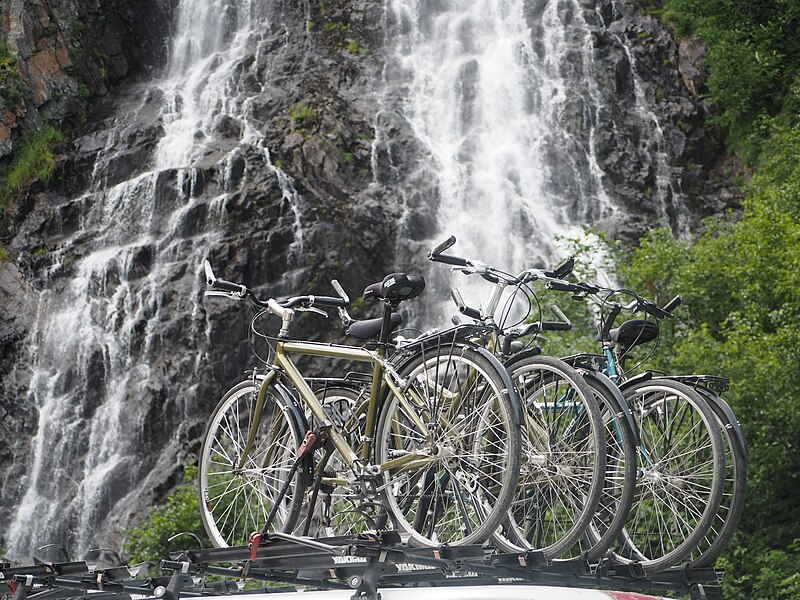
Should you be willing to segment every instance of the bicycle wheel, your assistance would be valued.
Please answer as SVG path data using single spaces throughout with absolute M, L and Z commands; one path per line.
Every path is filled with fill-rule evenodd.
M 695 388 L 708 402 L 721 427 L 725 458 L 725 482 L 719 507 L 709 529 L 685 560 L 691 568 L 711 566 L 727 547 L 737 528 L 743 512 L 746 494 L 746 464 L 747 452 L 740 424 L 731 411 L 726 411 L 724 400 L 711 391 L 704 388 Z
M 379 488 L 395 527 L 413 544 L 418 546 L 476 544 L 485 542 L 499 525 L 509 509 L 519 472 L 520 450 L 519 428 L 515 418 L 515 393 L 506 391 L 499 365 L 471 347 L 454 344 L 423 351 L 402 368 L 399 374 L 405 385 L 400 396 L 387 390 L 378 421 L 375 455 L 377 465 L 395 461 L 390 468 L 384 468 Z
M 268 387 L 259 426 L 256 432 L 252 448 L 243 462 L 242 457 L 252 423 L 259 387 L 250 380 L 239 384 L 226 393 L 215 409 L 206 430 L 200 452 L 199 477 L 199 497 L 203 524 L 213 544 L 217 547 L 244 545 L 252 532 L 262 530 L 280 492 L 290 475 L 298 447 L 304 436 L 298 422 L 293 418 L 284 398 L 274 383 Z M 291 479 L 287 493 L 278 504 L 270 531 L 288 532 L 292 530 L 302 504 L 306 481 L 305 468 L 301 467 Z
M 312 501 L 302 512 L 296 528 L 298 534 L 316 537 L 329 537 L 348 536 L 376 529 L 386 522 L 385 511 L 375 499 L 364 494 L 364 490 L 354 487 L 347 466 L 334 448 L 319 449 L 315 455 L 315 462 L 310 497 Z M 366 405 L 369 399 L 369 384 L 365 382 L 361 384 L 353 383 L 346 379 L 338 380 L 325 379 L 313 383 L 312 388 L 325 409 L 330 419 L 352 448 L 357 448 L 362 439 L 366 414 Z M 310 412 L 306 417 L 312 428 L 317 424 Z
M 623 562 L 639 561 L 646 572 L 655 573 L 681 562 L 703 538 L 714 518 L 721 499 L 725 474 L 725 462 L 719 425 L 707 403 L 696 391 L 676 381 L 660 379 L 636 382 L 622 392 L 634 411 L 639 428 L 640 440 L 638 461 L 640 474 L 637 484 L 637 499 L 632 506 L 618 546 L 614 551 L 614 557 Z
M 603 491 L 606 460 L 603 427 L 599 410 L 594 394 L 581 375 L 564 362 L 551 357 L 531 356 L 507 363 L 507 368 L 519 392 L 525 420 L 522 432 L 522 461 L 520 477 L 509 513 L 495 539 L 499 547 L 508 552 L 540 550 L 549 560 L 564 555 L 580 540 L 591 520 Z
M 577 550 L 586 552 L 586 558 L 592 562 L 600 559 L 617 539 L 625 525 L 629 510 L 635 499 L 637 476 L 637 435 L 626 414 L 627 404 L 619 391 L 615 392 L 606 386 L 614 384 L 608 379 L 602 380 L 594 376 L 589 376 L 587 382 L 594 393 L 600 409 L 604 430 L 606 454 L 606 466 L 603 490 L 595 512 L 584 537 L 578 545 Z

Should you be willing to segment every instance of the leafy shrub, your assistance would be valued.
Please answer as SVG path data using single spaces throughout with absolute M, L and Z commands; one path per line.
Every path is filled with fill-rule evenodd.
M 186 534 L 169 540 L 182 532 L 197 536 L 205 548 L 211 546 L 202 524 L 196 489 L 194 483 L 197 478 L 197 466 L 193 464 L 184 468 L 183 482 L 166 498 L 165 502 L 152 508 L 147 516 L 139 526 L 125 531 L 127 538 L 123 546 L 123 551 L 131 563 L 150 561 L 157 561 L 168 558 L 169 553 L 195 547 L 198 543 Z
M 800 37 L 796 34 L 800 26 L 800 3 L 789 0 L 667 0 L 664 13 L 666 19 L 680 35 L 692 33 L 700 36 L 707 46 L 708 98 L 714 107 L 710 122 L 724 130 L 730 148 L 739 151 L 750 164 L 756 163 L 762 142 L 771 136 L 772 120 L 780 117 L 787 107 L 787 101 L 796 95 L 791 91 L 800 76 Z
M 708 373 L 730 377 L 731 385 L 725 396 L 741 421 L 749 446 L 747 504 L 736 538 L 718 566 L 725 567 L 725 599 L 766 598 L 782 600 L 800 599 L 800 505 L 796 502 L 800 494 L 800 388 L 796 367 L 800 362 L 800 222 L 800 125 L 780 127 L 765 141 L 758 168 L 750 184 L 740 219 L 711 219 L 700 234 L 690 239 L 676 239 L 667 228 L 651 231 L 633 252 L 617 254 L 617 274 L 621 284 L 656 298 L 661 305 L 679 292 L 685 299 L 669 329 L 662 328 L 659 351 L 648 366 L 674 373 Z

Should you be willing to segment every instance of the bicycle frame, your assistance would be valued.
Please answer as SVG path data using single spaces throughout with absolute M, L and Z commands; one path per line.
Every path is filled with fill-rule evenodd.
M 331 442 L 349 468 L 359 469 L 356 465 L 363 467 L 369 462 L 375 437 L 380 395 L 384 383 L 407 407 L 409 402 L 407 394 L 401 388 L 401 382 L 393 380 L 397 375 L 384 358 L 381 350 L 372 351 L 362 348 L 313 342 L 277 341 L 273 365 L 261 383 L 255 410 L 246 445 L 242 453 L 240 469 L 249 454 L 259 426 L 267 389 L 279 373 L 287 379 L 300 396 L 302 404 L 308 407 L 312 414 L 324 427 Z M 367 408 L 367 418 L 359 452 L 357 454 L 334 425 L 324 407 L 310 387 L 291 358 L 292 355 L 311 356 L 373 363 L 373 376 Z M 420 468 L 432 462 L 433 458 L 416 453 L 409 453 L 376 466 L 379 473 L 394 470 Z M 416 425 L 429 436 L 429 432 L 421 420 L 417 420 Z M 410 399 L 421 403 L 421 397 Z

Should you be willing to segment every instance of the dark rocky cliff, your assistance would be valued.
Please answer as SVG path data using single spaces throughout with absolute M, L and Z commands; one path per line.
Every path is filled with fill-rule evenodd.
M 153 212 L 165 220 L 182 200 L 190 206 L 174 228 L 176 238 L 188 241 L 215 232 L 212 260 L 226 278 L 253 283 L 275 295 L 306 291 L 328 292 L 330 277 L 338 277 L 352 295 L 393 268 L 419 264 L 413 241 L 428 237 L 435 192 L 423 182 L 407 180 L 416 162 L 425 160 L 399 111 L 376 112 L 393 24 L 380 2 L 372 0 L 286 1 L 273 3 L 270 27 L 234 67 L 233 94 L 246 99 L 248 117 L 261 124 L 266 137 L 257 144 L 247 143 L 245 120 L 222 115 L 203 136 L 214 136 L 203 157 L 192 165 L 190 178 L 181 169 L 164 169 L 154 178 Z M 0 259 L 0 435 L 6 442 L 0 449 L 3 518 L 20 502 L 31 465 L 27 462 L 38 420 L 29 367 L 41 293 L 66 289 L 76 274 L 75 265 L 93 250 L 101 233 L 88 229 L 99 193 L 150 172 L 153 152 L 165 130 L 162 89 L 149 83 L 164 65 L 173 5 L 166 1 L 132 2 L 35 1 L 9 0 L 0 10 L 4 36 L 26 91 L 21 102 L 1 106 L 0 153 L 7 164 L 22 133 L 50 121 L 68 132 L 68 139 L 57 147 L 56 170 L 48 184 L 37 180 L 7 200 L 0 230 L 6 257 Z M 647 133 L 629 108 L 639 101 L 647 104 L 668 142 L 671 187 L 688 202 L 691 223 L 728 205 L 735 199 L 713 175 L 720 156 L 711 134 L 703 129 L 704 109 L 698 97 L 703 85 L 702 53 L 690 40 L 677 44 L 658 20 L 637 13 L 633 2 L 584 3 L 602 70 L 595 75 L 604 99 L 602 135 L 594 141 L 608 194 L 622 210 L 599 225 L 630 241 L 655 224 L 661 211 L 649 203 L 658 181 Z M 142 312 L 128 333 L 130 354 L 156 371 L 134 400 L 138 466 L 115 477 L 98 509 L 95 543 L 118 544 L 119 530 L 135 521 L 177 481 L 179 464 L 196 452 L 205 421 L 219 395 L 251 360 L 244 338 L 247 317 L 231 306 L 205 303 L 205 315 L 192 315 L 190 302 L 199 302 L 196 267 L 184 260 L 165 268 L 164 285 L 154 292 L 156 309 Z M 87 379 L 82 407 L 86 424 L 92 420 L 111 374 L 108 360 L 98 353 L 72 374 Z M 157 244 L 145 245 L 105 281 L 145 282 L 155 259 Z M 50 535 L 75 545 L 75 518 L 63 521 Z M 321 328 L 311 317 L 303 322 L 309 336 L 336 335 L 336 327 Z M 402 205 L 397 189 L 415 187 L 411 205 Z M 290 177 L 294 195 L 287 198 L 287 185 L 265 159 Z M 398 229 L 403 211 L 418 215 Z M 635 88 L 630 61 L 643 82 Z M 214 199 L 225 197 L 222 218 Z

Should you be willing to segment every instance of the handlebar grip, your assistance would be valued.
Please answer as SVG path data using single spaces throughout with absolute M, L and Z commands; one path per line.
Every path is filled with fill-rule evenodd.
M 481 314 L 479 310 L 470 307 L 466 306 L 459 306 L 459 311 L 466 316 L 473 319 L 477 320 L 481 320 Z
M 444 251 L 452 246 L 456 243 L 456 237 L 452 235 L 450 237 L 441 243 L 434 247 L 429 251 L 428 256 L 429 260 L 432 260 Z
M 467 259 L 450 255 L 439 254 L 434 256 L 429 257 L 430 260 L 456 266 L 468 266 L 468 262 Z
M 465 303 L 458 289 L 453 288 L 455 289 L 451 289 L 451 295 L 459 311 L 466 316 L 476 320 L 481 320 L 481 315 L 479 310 L 469 307 Z
M 561 279 L 565 278 L 573 272 L 575 263 L 575 256 L 571 256 L 556 267 L 550 271 L 545 271 L 545 274 L 550 277 Z
M 547 289 L 556 290 L 554 291 L 570 292 L 577 293 L 582 291 L 582 288 L 574 284 L 566 282 L 556 281 L 548 281 L 546 285 Z
M 220 279 L 215 279 L 211 285 L 213 289 L 229 292 L 239 293 L 243 295 L 247 294 L 247 289 L 244 285 L 238 284 L 224 280 Z
M 334 307 L 345 307 L 349 304 L 342 298 L 337 297 L 321 296 L 314 296 L 314 304 L 318 305 Z
M 665 312 L 671 314 L 674 310 L 676 308 L 684 302 L 683 296 L 679 294 L 666 304 L 662 309 Z
M 541 321 L 541 330 L 543 331 L 547 330 L 554 331 L 567 331 L 571 329 L 571 323 L 562 322 L 558 321 Z

